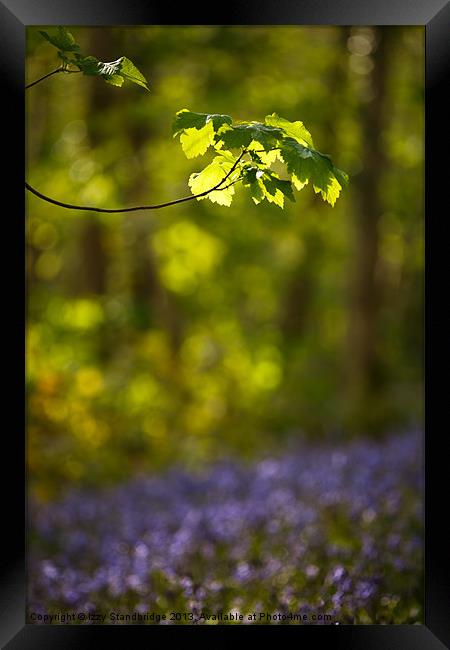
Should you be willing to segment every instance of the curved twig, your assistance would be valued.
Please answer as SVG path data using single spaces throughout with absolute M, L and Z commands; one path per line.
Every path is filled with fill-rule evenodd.
M 69 70 L 62 66 L 58 68 L 29 84 L 25 86 L 25 89 L 28 89 L 32 87 L 51 76 L 57 73 L 78 73 L 82 71 L 78 70 Z
M 26 189 L 41 199 L 52 204 L 69 209 L 98 212 L 103 213 L 120 213 L 137 211 L 142 210 L 152 210 L 170 206 L 202 197 L 214 191 L 221 191 L 226 189 L 238 182 L 243 177 L 240 177 L 223 187 L 220 187 L 229 175 L 227 175 L 214 187 L 196 195 L 192 195 L 171 201 L 159 204 L 142 206 L 136 206 L 125 208 L 99 208 L 91 206 L 83 206 L 62 202 L 47 196 L 43 194 L 25 182 Z

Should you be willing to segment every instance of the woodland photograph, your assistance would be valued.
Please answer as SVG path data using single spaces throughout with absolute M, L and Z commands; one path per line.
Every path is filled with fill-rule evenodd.
M 26 89 L 26 345 L 27 623 L 61 625 L 325 625 L 422 624 L 424 620 L 423 518 L 424 316 L 424 28 L 420 26 L 243 26 L 191 25 L 91 27 L 27 26 Z

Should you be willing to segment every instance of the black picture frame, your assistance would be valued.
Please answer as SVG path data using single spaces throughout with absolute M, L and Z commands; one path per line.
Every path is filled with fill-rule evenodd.
M 25 500 L 26 492 L 25 451 L 23 383 L 23 360 L 24 338 L 22 328 L 24 263 L 23 251 L 25 106 L 24 91 L 25 27 L 33 25 L 120 25 L 217 24 L 382 25 L 425 25 L 426 53 L 425 221 L 426 259 L 425 293 L 426 299 L 425 325 L 426 341 L 424 363 L 426 381 L 425 400 L 425 625 L 301 626 L 290 627 L 264 626 L 264 633 L 270 637 L 288 629 L 297 644 L 306 648 L 320 640 L 335 648 L 356 648 L 388 650 L 436 650 L 450 647 L 449 549 L 443 523 L 448 506 L 446 495 L 447 455 L 443 452 L 444 428 L 447 401 L 444 397 L 446 371 L 444 325 L 438 309 L 442 301 L 436 279 L 443 275 L 443 260 L 435 246 L 446 240 L 444 229 L 448 217 L 438 204 L 447 187 L 448 166 L 442 163 L 438 154 L 444 148 L 445 121 L 450 113 L 446 95 L 450 66 L 450 3 L 440 0 L 383 0 L 375 2 L 356 0 L 290 0 L 217 3 L 216 13 L 205 5 L 156 4 L 147 0 L 120 1 L 116 0 L 57 0 L 0 0 L 0 64 L 2 71 L 4 137 L 9 136 L 11 141 L 2 148 L 7 154 L 7 191 L 1 192 L 11 201 L 8 210 L 4 210 L 5 247 L 19 252 L 17 265 L 13 272 L 20 286 L 13 290 L 8 281 L 8 310 L 3 319 L 9 328 L 3 339 L 4 349 L 10 342 L 17 342 L 13 378 L 7 378 L 7 390 L 20 398 L 11 410 L 12 420 L 4 429 L 4 464 L 12 469 L 3 495 L 4 523 L 3 534 L 4 550 L 2 560 L 0 641 L 9 650 L 42 647 L 64 649 L 96 646 L 113 633 L 113 643 L 135 647 L 141 642 L 150 645 L 157 638 L 178 639 L 178 626 L 113 626 L 25 625 L 26 562 L 25 553 Z M 244 640 L 251 641 L 254 628 L 250 626 L 195 627 L 197 635 L 217 647 L 228 642 L 243 630 Z M 193 627 L 183 626 L 184 633 L 189 640 Z M 4 271 L 4 279 L 12 277 L 9 265 Z

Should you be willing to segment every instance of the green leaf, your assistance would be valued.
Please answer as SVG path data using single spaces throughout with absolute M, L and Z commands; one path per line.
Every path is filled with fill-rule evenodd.
M 256 153 L 255 151 L 251 150 L 249 150 L 249 153 L 253 162 L 260 166 L 264 164 L 260 155 L 260 152 Z
M 68 52 L 72 51 L 75 52 L 80 50 L 80 46 L 76 43 L 74 37 L 64 27 L 60 26 L 58 28 L 58 33 L 54 35 L 50 35 L 44 31 L 39 32 L 45 39 L 55 47 L 64 52 Z
M 283 137 L 282 131 L 278 128 L 269 126 L 256 122 L 251 122 L 231 126 L 225 125 L 218 131 L 217 139 L 223 142 L 226 147 L 231 149 L 246 148 L 254 141 L 260 144 L 265 151 L 277 146 Z
M 328 180 L 325 188 L 318 186 L 315 183 L 313 186 L 315 192 L 321 194 L 322 198 L 333 206 L 340 194 L 342 187 L 333 174 L 331 175 Z
M 121 75 L 113 74 L 114 75 L 107 76 L 103 76 L 105 82 L 110 84 L 114 86 L 120 87 L 124 84 L 124 79 Z
M 211 121 L 214 130 L 216 133 L 223 124 L 232 124 L 232 119 L 229 115 L 197 113 L 192 112 L 187 109 L 182 109 L 176 113 L 176 117 L 172 128 L 174 137 L 187 129 L 195 128 L 200 130 L 202 128 Z
M 282 208 L 284 207 L 284 195 L 288 196 L 291 200 L 295 200 L 293 196 L 292 187 L 290 181 L 282 181 L 268 171 L 259 179 L 263 187 L 265 196 L 269 202 L 272 202 Z
M 200 129 L 194 128 L 189 128 L 184 130 L 180 137 L 181 144 L 184 152 L 187 158 L 193 158 L 199 155 L 203 155 L 211 144 L 212 145 L 214 141 L 214 132 L 213 123 L 210 121 L 201 128 Z
M 192 174 L 189 179 L 189 185 L 193 194 L 196 195 L 209 190 L 217 185 L 227 174 L 231 169 L 234 164 L 226 160 L 221 156 L 216 156 L 212 162 L 199 173 Z M 230 206 L 234 195 L 235 190 L 234 186 L 226 187 L 232 180 L 231 176 L 225 180 L 223 185 L 226 189 L 212 191 L 198 198 L 198 201 L 208 197 L 211 201 L 221 205 Z
M 335 176 L 342 187 L 347 187 L 349 182 L 349 176 L 343 171 L 336 167 L 333 167 L 333 171 Z
M 255 204 L 259 204 L 265 197 L 265 190 L 263 185 L 260 179 L 256 179 L 255 183 L 250 184 L 249 188 L 251 193 L 251 196 Z
M 345 185 L 347 176 L 344 172 L 335 168 L 328 156 L 317 151 L 304 146 L 292 138 L 286 138 L 283 143 L 281 149 L 281 155 L 287 166 L 288 171 L 291 175 L 294 186 L 300 191 L 311 179 L 315 192 L 321 194 L 322 198 L 333 206 L 340 193 L 342 187 L 341 180 Z
M 264 173 L 261 169 L 252 165 L 247 165 L 242 172 L 243 178 L 242 182 L 244 187 L 247 187 L 250 191 L 251 196 L 255 204 L 259 204 L 266 196 L 266 191 L 261 179 Z
M 149 91 L 145 78 L 129 59 L 125 57 L 121 57 L 115 61 L 111 62 L 101 62 L 95 57 L 89 56 L 87 57 L 79 57 L 71 63 L 75 64 L 85 75 L 96 76 L 101 76 L 106 82 L 116 86 L 122 86 L 125 79 L 141 86 Z
M 291 202 L 295 202 L 295 198 L 293 193 L 292 182 L 289 180 L 283 180 L 279 178 L 273 173 L 266 173 L 266 176 L 263 181 L 267 190 L 271 195 L 275 194 L 274 190 L 280 190 L 284 196 L 288 198 Z
M 268 169 L 261 169 L 259 165 L 257 166 L 250 164 L 245 167 L 242 173 L 243 177 L 243 185 L 249 188 L 253 199 L 256 204 L 260 202 L 265 198 L 270 202 L 274 203 L 283 209 L 284 206 L 284 197 L 287 197 L 290 201 L 295 202 L 291 180 L 281 180 L 278 175 Z
M 118 75 L 121 71 L 122 61 L 123 57 L 120 58 L 112 62 L 101 62 L 93 56 L 78 60 L 78 65 L 83 72 L 88 75 L 109 76 Z
M 219 150 L 219 152 L 218 150 L 219 156 L 216 157 L 216 159 L 220 159 L 219 158 L 225 162 L 229 162 L 233 165 L 236 161 L 236 157 L 229 151 L 225 150 Z
M 259 164 L 268 167 L 278 158 L 280 157 L 279 149 L 274 149 L 269 151 L 265 151 L 261 149 L 261 144 L 254 140 L 246 147 L 251 157 L 256 161 L 256 158 L 252 157 L 256 156 L 259 158 Z
M 133 63 L 132 61 L 125 57 L 122 57 L 122 59 L 120 71 L 120 75 L 125 78 L 125 79 L 142 87 L 149 91 L 148 83 L 145 77 Z
M 301 121 L 291 122 L 279 116 L 275 113 L 271 115 L 266 116 L 265 123 L 268 125 L 281 128 L 288 137 L 292 137 L 301 144 L 305 145 L 312 148 L 314 147 L 313 141 L 311 135 L 304 125 Z
M 80 57 L 76 59 L 75 64 L 85 75 L 89 75 L 100 76 L 100 64 L 99 60 L 95 57 L 91 56 L 85 57 Z
M 193 174 L 188 182 L 196 195 L 214 186 L 226 169 L 230 169 L 237 159 L 231 150 L 246 149 L 252 161 L 241 160 L 236 173 L 241 175 L 243 185 L 249 190 L 254 202 L 259 203 L 265 199 L 283 208 L 285 197 L 294 202 L 293 185 L 299 190 L 311 181 L 314 191 L 333 207 L 342 189 L 348 182 L 347 174 L 334 166 L 329 156 L 314 149 L 311 135 L 300 121 L 290 122 L 274 113 L 265 117 L 266 123 L 244 122 L 233 124 L 230 116 L 218 114 L 195 113 L 187 109 L 181 109 L 176 115 L 173 125 L 174 136 L 179 135 L 184 152 L 189 159 L 204 154 L 211 145 L 220 155 L 199 174 Z M 219 190 L 210 193 L 211 200 L 226 205 L 230 203 L 235 190 Z M 278 159 L 285 164 L 291 179 L 281 179 L 270 167 Z

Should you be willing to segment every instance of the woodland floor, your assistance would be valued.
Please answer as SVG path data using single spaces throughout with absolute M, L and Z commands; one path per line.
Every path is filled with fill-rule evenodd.
M 28 619 L 29 623 L 138 623 L 185 624 L 226 623 L 322 624 L 419 623 L 423 621 L 422 441 L 419 432 L 391 436 L 379 442 L 359 441 L 330 446 L 303 446 L 278 457 L 261 459 L 251 464 L 233 461 L 217 463 L 199 476 L 174 468 L 163 475 L 137 479 L 117 487 L 93 491 L 73 491 L 58 502 L 45 504 L 29 503 Z M 129 614 L 129 619 L 111 618 L 111 613 Z M 222 612 L 222 620 L 207 619 Z M 75 620 L 56 615 L 75 614 Z

